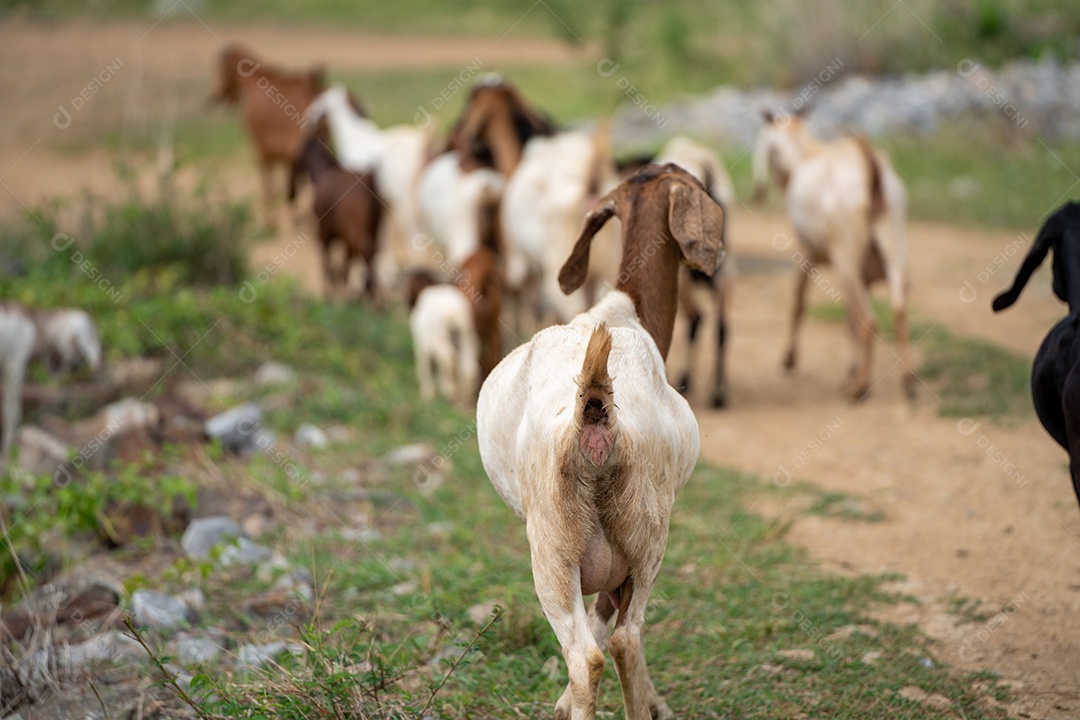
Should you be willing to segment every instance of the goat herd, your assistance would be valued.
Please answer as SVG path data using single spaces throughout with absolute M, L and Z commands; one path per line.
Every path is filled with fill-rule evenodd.
M 713 152 L 685 138 L 673 138 L 654 160 L 621 167 L 613 161 L 606 124 L 592 131 L 558 130 L 505 80 L 489 75 L 475 83 L 461 117 L 440 150 L 429 131 L 410 126 L 379 128 L 341 85 L 325 89 L 321 71 L 298 73 L 270 68 L 240 46 L 223 51 L 215 99 L 239 104 L 259 161 L 267 202 L 272 198 L 271 168 L 282 162 L 290 171 L 290 199 L 306 173 L 314 188 L 313 208 L 323 249 L 323 275 L 328 296 L 347 294 L 354 260 L 364 261 L 363 295 L 374 300 L 391 287 L 407 290 L 418 378 L 425 400 L 439 393 L 466 406 L 475 401 L 482 463 L 501 498 L 526 524 L 536 592 L 563 649 L 571 681 L 556 705 L 555 717 L 594 718 L 605 649 L 610 651 L 621 683 L 627 720 L 672 717 L 648 676 L 641 639 L 647 601 L 661 566 L 675 494 L 687 482 L 700 451 L 696 416 L 679 391 L 690 385 L 690 351 L 678 367 L 664 367 L 678 325 L 692 348 L 703 316 L 715 321 L 716 369 L 710 398 L 716 407 L 727 403 L 724 350 L 730 274 L 725 263 L 727 210 L 735 199 L 728 174 Z M 846 298 L 855 354 L 844 392 L 858 401 L 868 392 L 875 321 L 868 290 L 877 279 L 887 283 L 907 393 L 914 391 L 914 372 L 907 362 L 908 263 L 905 239 L 906 191 L 887 156 L 860 136 L 826 142 L 813 137 L 798 116 L 767 113 L 754 155 L 754 184 L 759 196 L 772 180 L 786 193 L 789 216 L 807 261 L 796 269 L 796 290 L 785 366 L 792 369 L 811 268 L 830 264 Z M 994 301 L 995 311 L 1010 306 L 1049 248 L 1054 246 L 1054 289 L 1073 314 L 1054 329 L 1036 358 L 1034 387 L 1039 418 L 1068 452 L 1080 452 L 1080 376 L 1077 367 L 1080 287 L 1080 206 L 1072 205 L 1050 218 L 1022 265 L 1013 288 Z M 28 359 L 14 357 L 10 348 L 35 348 L 35 332 L 63 357 L 97 364 L 101 355 L 92 323 L 58 334 L 48 320 L 0 306 L 0 361 L 4 366 L 4 449 L 18 417 L 18 395 L 10 379 Z M 503 328 L 533 337 L 504 356 Z M 81 351 L 64 350 L 64 343 L 81 343 Z M 587 612 L 583 596 L 597 595 Z

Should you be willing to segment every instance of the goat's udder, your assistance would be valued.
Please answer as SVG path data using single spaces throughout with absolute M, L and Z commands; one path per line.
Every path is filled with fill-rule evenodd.
M 583 428 L 579 438 L 579 445 L 582 452 L 589 461 L 597 468 L 601 467 L 610 455 L 614 441 L 612 432 L 605 426 L 594 424 L 587 424 Z

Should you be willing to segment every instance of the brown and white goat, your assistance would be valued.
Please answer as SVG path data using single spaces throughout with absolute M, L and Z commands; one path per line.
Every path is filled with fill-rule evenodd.
M 796 267 L 796 286 L 788 348 L 783 365 L 790 372 L 796 365 L 797 334 L 805 308 L 805 296 L 814 266 L 832 264 L 847 302 L 849 324 L 854 340 L 854 359 L 843 389 L 853 400 L 860 400 L 870 391 L 870 366 L 877 325 L 870 299 L 870 286 L 881 278 L 887 282 L 894 319 L 899 364 L 903 367 L 902 387 L 909 396 L 915 392 L 915 376 L 908 359 L 908 338 L 906 311 L 909 276 L 905 228 L 907 193 L 887 156 L 859 135 L 823 142 L 810 134 L 800 117 L 765 113 L 766 122 L 754 147 L 754 178 L 756 197 L 763 197 L 769 172 L 786 193 L 788 213 L 807 260 Z
M 270 207 L 273 197 L 273 167 L 281 163 L 287 170 L 301 150 L 308 122 L 304 116 L 304 110 L 323 89 L 325 71 L 321 68 L 298 72 L 285 71 L 265 65 L 246 48 L 236 44 L 230 44 L 223 49 L 219 58 L 219 84 L 209 98 L 211 102 L 241 105 L 244 127 L 255 149 L 261 176 L 265 204 Z
M 376 297 L 375 257 L 378 247 L 378 233 L 383 214 L 382 204 L 375 188 L 373 172 L 356 173 L 343 169 L 318 134 L 313 134 L 306 141 L 292 168 L 289 191 L 290 200 L 296 196 L 299 177 L 306 171 L 310 176 L 315 189 L 313 208 L 322 245 L 325 291 L 328 298 L 347 293 L 350 269 L 355 258 L 362 258 L 366 266 L 365 293 L 370 300 Z M 345 244 L 345 260 L 343 265 L 335 267 L 332 245 L 338 238 Z
M 616 187 L 590 212 L 558 279 L 565 293 L 574 291 L 586 280 L 591 240 L 610 218 L 619 217 L 623 226 L 621 270 L 615 290 L 568 324 L 546 328 L 505 358 L 482 385 L 477 410 L 478 439 L 484 467 L 503 501 L 526 522 L 535 587 L 545 614 L 559 640 L 569 670 L 569 685 L 556 704 L 555 718 L 594 718 L 605 648 L 611 651 L 621 684 L 627 720 L 670 718 L 672 713 L 658 695 L 647 670 L 641 636 L 648 597 L 659 575 L 675 494 L 687 481 L 697 460 L 700 442 L 696 420 L 686 400 L 667 383 L 664 364 L 677 308 L 678 273 L 681 263 L 707 273 L 714 272 L 721 255 L 722 211 L 697 180 L 675 165 L 652 165 Z M 599 595 L 587 614 L 583 596 Z M 608 621 L 619 611 L 610 640 Z

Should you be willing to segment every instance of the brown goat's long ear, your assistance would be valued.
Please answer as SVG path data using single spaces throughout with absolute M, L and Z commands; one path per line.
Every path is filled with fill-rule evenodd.
M 560 287 L 565 294 L 569 294 L 581 287 L 585 280 L 588 268 L 588 258 L 592 240 L 595 235 L 613 215 L 617 214 L 617 204 L 612 192 L 603 197 L 594 209 L 586 215 L 582 229 L 569 257 L 561 269 L 558 278 Z
M 669 187 L 669 226 L 672 236 L 678 243 L 688 266 L 711 275 L 719 263 L 723 249 L 724 211 L 698 184 L 675 180 Z
M 1061 236 L 1061 224 L 1055 214 L 1042 228 L 1016 275 L 1012 286 L 995 297 L 992 303 L 993 312 L 1000 312 L 1015 303 L 1024 287 L 1033 273 L 1045 258 L 1051 246 Z

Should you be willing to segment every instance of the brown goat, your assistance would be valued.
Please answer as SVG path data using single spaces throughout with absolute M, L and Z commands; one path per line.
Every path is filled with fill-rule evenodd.
M 299 176 L 305 171 L 310 175 L 315 191 L 313 206 L 323 250 L 323 267 L 326 296 L 331 299 L 339 290 L 344 294 L 347 290 L 350 269 L 356 257 L 363 258 L 366 268 L 364 293 L 370 299 L 376 299 L 374 258 L 378 248 L 378 232 L 382 214 L 382 204 L 375 190 L 374 170 L 359 174 L 343 169 L 318 134 L 308 138 L 293 165 L 290 177 L 289 200 L 295 198 Z M 334 267 L 332 247 L 337 238 L 345 242 L 345 261 L 343 265 Z
M 509 179 L 519 163 L 526 143 L 534 136 L 551 136 L 555 131 L 553 124 L 538 111 L 528 106 L 513 86 L 501 78 L 495 76 L 473 86 L 467 105 L 457 125 L 452 129 L 447 150 L 459 152 L 462 166 L 466 171 L 480 167 L 493 167 Z
M 236 44 L 230 44 L 221 51 L 219 63 L 219 84 L 208 101 L 241 106 L 244 127 L 254 147 L 260 171 L 264 201 L 269 209 L 273 196 L 273 167 L 278 164 L 288 168 L 298 155 L 303 144 L 307 122 L 304 115 L 305 108 L 323 90 L 325 71 L 321 68 L 300 72 L 290 72 L 264 65 L 248 49 Z

